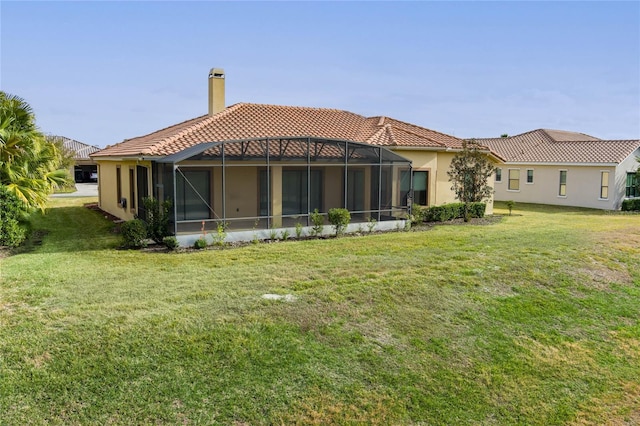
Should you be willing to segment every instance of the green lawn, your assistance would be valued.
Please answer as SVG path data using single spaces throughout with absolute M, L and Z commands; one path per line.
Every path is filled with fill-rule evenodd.
M 448 225 L 417 231 L 332 239 L 253 245 L 232 249 L 184 253 L 151 253 L 115 250 L 120 241 L 102 215 L 81 207 L 87 199 L 54 199 L 46 215 L 34 219 L 34 227 L 49 232 L 32 251 L 0 259 L 0 424 L 230 424 L 241 425 L 282 424 L 635 424 L 640 422 L 640 215 L 607 214 L 598 211 L 517 204 L 512 215 L 493 225 Z M 296 301 L 276 301 L 260 298 L 264 293 L 293 294 Z M 497 213 L 507 213 L 503 205 L 497 204 Z

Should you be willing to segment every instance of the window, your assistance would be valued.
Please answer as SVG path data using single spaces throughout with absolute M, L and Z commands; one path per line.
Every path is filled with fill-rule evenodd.
M 518 169 L 509 169 L 508 174 L 509 172 L 508 181 L 508 190 L 516 191 L 519 190 L 520 170 Z
M 211 183 L 210 172 L 207 170 L 179 170 L 176 175 L 176 202 L 177 220 L 198 220 L 210 218 L 211 192 Z
M 422 206 L 426 206 L 428 203 L 427 189 L 428 187 L 428 171 L 413 171 L 413 188 L 414 192 L 413 199 L 413 203 Z
M 360 169 L 349 169 L 347 173 L 347 209 L 350 211 L 364 211 L 364 170 Z
M 116 166 L 116 182 L 117 202 L 119 206 L 120 206 L 122 195 L 121 171 L 121 170 L 120 166 Z
M 500 168 L 496 168 L 495 173 L 495 182 L 502 182 L 502 169 Z
M 428 179 L 429 171 L 412 171 L 413 181 L 413 196 L 412 203 L 417 205 L 424 206 L 428 206 Z M 401 171 L 401 186 L 400 193 L 402 202 L 406 203 L 409 192 L 409 188 L 410 184 L 408 171 Z
M 129 206 L 131 210 L 135 210 L 135 178 L 134 169 L 130 167 L 129 170 Z
M 533 169 L 527 169 L 527 182 L 528 184 L 532 184 L 533 182 Z
M 566 196 L 566 188 L 567 172 L 566 170 L 562 170 L 560 171 L 559 182 L 559 191 L 558 195 L 564 197 Z
M 609 172 L 607 171 L 602 171 L 601 174 L 601 181 L 600 198 L 603 199 L 608 199 L 609 174 Z
M 627 174 L 625 195 L 627 198 L 640 197 L 640 189 L 638 186 L 638 180 L 636 172 L 631 172 Z
M 271 198 L 270 195 L 270 188 L 269 173 L 267 169 L 259 171 L 259 216 L 268 216 L 270 208 L 269 206 Z
M 288 215 L 306 214 L 317 209 L 322 212 L 322 172 L 319 170 L 310 170 L 310 183 L 307 182 L 307 169 L 304 170 L 283 170 L 282 175 L 282 214 Z M 308 190 L 308 186 L 310 189 L 309 200 L 307 200 Z

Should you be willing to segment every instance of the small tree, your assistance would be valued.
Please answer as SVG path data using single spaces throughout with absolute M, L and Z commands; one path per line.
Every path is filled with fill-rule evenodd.
M 447 172 L 449 180 L 452 184 L 451 188 L 459 201 L 465 204 L 465 212 L 464 217 L 465 221 L 469 220 L 468 208 L 469 203 L 482 201 L 490 198 L 493 192 L 493 188 L 487 184 L 495 169 L 485 153 L 481 152 L 480 145 L 474 140 L 469 141 L 463 141 L 463 150 L 455 155 Z
M 515 203 L 513 200 L 510 200 L 506 202 L 506 205 L 509 211 L 509 216 L 513 215 L 512 214 L 512 211 L 514 207 Z
M 167 199 L 161 203 L 156 199 L 152 197 L 147 197 L 142 200 L 146 211 L 146 219 L 148 236 L 155 242 L 159 244 L 163 242 L 164 237 L 168 236 L 169 209 L 171 208 L 171 200 Z

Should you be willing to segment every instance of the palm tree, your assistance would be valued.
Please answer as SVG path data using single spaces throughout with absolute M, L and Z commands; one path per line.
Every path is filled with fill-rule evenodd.
M 37 128 L 35 122 L 35 116 L 30 106 L 22 98 L 0 91 L 0 185 L 5 186 L 7 190 L 15 195 L 25 206 L 25 210 L 30 210 L 34 208 L 45 209 L 48 195 L 57 187 L 68 182 L 69 178 L 66 170 L 60 170 L 61 154 L 56 145 L 46 138 Z

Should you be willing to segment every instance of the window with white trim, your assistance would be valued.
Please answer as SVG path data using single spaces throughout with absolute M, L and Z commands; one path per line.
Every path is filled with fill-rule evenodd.
M 517 191 L 519 190 L 520 174 L 520 169 L 509 169 L 508 172 L 508 190 Z
M 500 168 L 496 168 L 495 171 L 495 182 L 502 182 L 502 169 Z
M 601 175 L 600 200 L 601 199 L 608 199 L 609 176 L 609 171 L 603 171 L 602 170 Z
M 562 197 L 566 197 L 566 189 L 567 175 L 567 171 L 562 169 L 559 173 L 559 191 L 558 195 Z
M 534 181 L 533 176 L 534 178 L 534 173 L 533 169 L 527 169 L 527 178 L 526 182 L 529 184 L 532 184 Z

